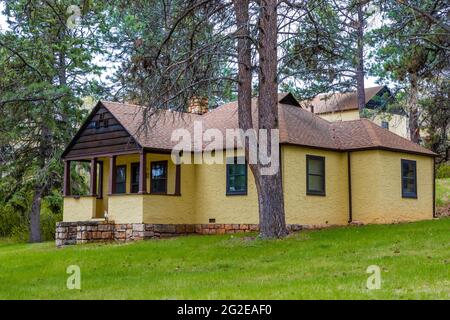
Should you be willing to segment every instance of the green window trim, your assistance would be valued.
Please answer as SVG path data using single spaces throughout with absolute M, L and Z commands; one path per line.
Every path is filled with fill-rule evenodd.
M 325 157 L 319 156 L 310 155 L 306 155 L 306 194 L 316 196 L 326 196 L 325 169 Z M 316 167 L 317 171 L 313 171 L 314 167 L 312 165 L 313 161 L 318 163 L 318 167 Z M 313 185 L 313 180 L 318 187 L 314 188 Z
M 401 159 L 401 178 L 402 198 L 408 198 L 417 199 L 417 163 L 413 160 Z
M 247 163 L 241 164 L 238 163 L 238 158 L 233 158 L 232 164 L 227 161 L 226 168 L 226 195 L 247 195 L 248 189 L 248 174 Z

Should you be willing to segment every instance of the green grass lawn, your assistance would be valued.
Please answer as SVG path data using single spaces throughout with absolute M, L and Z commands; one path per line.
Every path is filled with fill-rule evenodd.
M 450 178 L 446 178 L 444 179 L 436 179 L 436 205 L 439 206 L 445 206 L 450 204 Z
M 392 299 L 431 298 L 450 299 L 450 218 L 438 220 L 396 225 L 374 225 L 359 227 L 350 227 L 300 232 L 282 240 L 267 241 L 255 240 L 247 235 L 231 236 L 192 236 L 124 244 L 89 244 L 56 249 L 53 243 L 32 244 L 19 244 L 0 242 L 0 299 L 7 299 L 228 299 L 377 299 L 381 298 Z M 380 290 L 366 290 L 367 270 L 368 265 L 378 265 L 381 269 L 382 285 Z M 67 290 L 66 285 L 68 265 L 78 265 L 81 269 L 81 290 Z

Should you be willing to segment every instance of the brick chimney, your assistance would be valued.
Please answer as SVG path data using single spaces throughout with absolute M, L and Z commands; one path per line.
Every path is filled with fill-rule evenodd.
M 189 103 L 188 110 L 189 113 L 200 114 L 200 115 L 205 113 L 208 112 L 208 97 L 194 96 L 193 97 L 189 99 Z

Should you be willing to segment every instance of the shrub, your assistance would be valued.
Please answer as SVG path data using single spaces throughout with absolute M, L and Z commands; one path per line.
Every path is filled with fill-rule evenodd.
M 439 164 L 436 169 L 436 178 L 440 179 L 449 178 L 450 178 L 450 164 L 448 163 L 441 163 L 443 164 Z
M 49 241 L 55 239 L 55 234 L 56 222 L 62 221 L 62 210 L 63 200 L 62 196 L 59 192 L 54 190 L 48 196 L 43 199 L 41 206 L 41 235 L 42 241 Z
M 0 203 L 0 238 L 9 238 L 16 242 L 28 242 L 29 238 L 29 224 L 28 213 L 30 209 L 29 201 L 26 201 L 26 194 L 16 193 L 8 203 Z M 49 241 L 54 240 L 56 223 L 57 222 L 62 220 L 62 196 L 57 192 L 52 192 L 50 195 L 44 198 L 41 204 L 41 237 L 42 241 Z
M 29 231 L 28 226 L 23 224 L 18 224 L 20 225 L 14 225 L 11 230 L 10 233 L 9 237 L 15 242 L 28 242 L 29 240 Z
M 59 213 L 56 214 L 44 207 L 44 208 L 41 209 L 41 235 L 42 241 L 50 241 L 55 239 L 55 234 L 56 222 L 61 221 L 62 221 L 62 215 L 63 214 Z
M 28 221 L 23 221 L 25 220 L 19 218 L 17 214 L 11 214 L 13 213 L 3 211 L 0 215 L 0 237 L 10 237 L 13 241 L 18 242 L 28 242 L 29 238 L 29 228 Z M 62 214 L 60 213 L 55 214 L 44 206 L 41 210 L 41 222 L 40 226 L 41 232 L 41 237 L 42 241 L 50 241 L 55 239 L 55 232 L 56 222 L 61 221 L 62 219 Z
M 16 227 L 23 225 L 27 225 L 27 222 L 22 213 L 15 209 L 10 206 L 0 206 L 0 237 L 7 237 L 11 236 L 13 232 L 17 232 Z

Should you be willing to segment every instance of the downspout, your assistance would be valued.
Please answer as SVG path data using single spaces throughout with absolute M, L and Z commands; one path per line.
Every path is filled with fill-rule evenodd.
M 279 144 L 279 170 L 282 182 L 281 184 L 283 196 L 283 203 L 284 201 L 284 181 L 283 176 L 282 163 L 283 165 L 282 158 L 282 146 L 283 145 Z
M 436 175 L 435 177 L 436 169 L 436 159 L 434 156 L 433 161 L 433 218 L 436 218 Z
M 284 190 L 285 190 L 284 186 L 283 171 L 282 167 L 283 163 L 282 158 L 282 146 L 283 145 L 279 144 L 279 172 L 281 179 L 281 186 L 282 190 L 281 190 L 283 197 L 283 208 L 285 208 L 285 197 Z M 289 227 L 286 222 L 286 215 L 284 218 L 287 232 L 289 233 Z
M 349 218 L 348 223 L 350 223 L 353 221 L 352 212 L 352 195 L 351 176 L 351 152 L 347 152 L 348 173 L 348 184 L 349 206 L 349 210 L 348 215 L 349 213 Z

